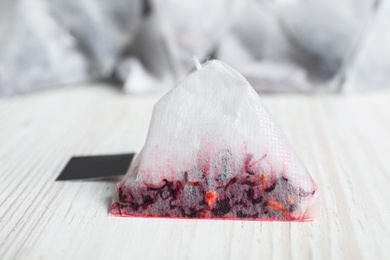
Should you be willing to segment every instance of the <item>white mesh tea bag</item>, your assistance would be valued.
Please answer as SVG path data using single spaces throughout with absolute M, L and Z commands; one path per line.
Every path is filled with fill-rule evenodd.
M 212 54 L 218 44 L 227 33 L 232 26 L 234 22 L 240 15 L 245 1 L 226 0 L 216 0 L 212 1 L 206 0 L 189 1 L 167 0 L 150 0 L 152 9 L 155 11 L 162 42 L 164 46 L 174 73 L 175 77 L 181 78 L 187 74 L 193 67 L 192 57 L 195 56 L 204 58 Z
M 51 5 L 54 14 L 59 20 L 79 42 L 88 58 L 91 60 L 91 66 L 94 71 L 97 71 L 100 76 L 104 78 L 110 78 L 121 56 L 133 41 L 141 22 L 143 5 L 142 1 L 136 0 L 85 0 L 81 1 L 77 0 L 52 0 Z
M 0 96 L 5 96 L 32 91 L 44 88 L 52 88 L 61 85 L 72 84 L 86 81 L 92 78 L 89 68 L 88 60 L 80 50 L 76 39 L 74 39 L 51 12 L 50 1 L 40 0 L 23 0 L 21 1 L 16 1 L 15 12 L 11 16 L 10 25 L 7 29 L 7 34 L 4 34 L 4 42 L 0 43 Z
M 117 192 L 110 211 L 111 215 L 130 216 L 146 216 L 192 218 L 222 218 L 235 219 L 239 218 L 267 220 L 304 220 L 313 218 L 313 206 L 316 199 L 316 185 L 280 129 L 276 124 L 253 88 L 240 74 L 220 61 L 210 61 L 184 79 L 158 102 L 155 106 L 147 139 L 144 147 L 131 166 L 124 180 L 117 184 Z

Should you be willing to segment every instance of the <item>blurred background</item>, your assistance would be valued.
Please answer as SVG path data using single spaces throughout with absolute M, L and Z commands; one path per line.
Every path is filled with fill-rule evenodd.
M 191 2 L 178 0 L 0 0 L 0 96 L 8 96 L 78 83 L 103 81 L 122 88 L 124 93 L 134 94 L 168 90 L 179 80 L 194 69 L 194 56 L 200 60 L 219 59 L 241 72 L 259 92 L 300 92 L 370 90 L 389 86 L 390 78 L 390 2 L 385 0 L 201 0 Z
M 390 183 L 390 0 L 70 0 L 0 0 L 0 259 L 94 259 L 107 258 L 172 259 L 176 258 L 197 259 L 215 258 L 219 254 L 228 258 L 290 258 L 357 259 L 362 258 L 389 259 L 390 231 Z M 72 156 L 110 155 L 139 152 L 147 139 L 154 106 L 161 96 L 195 68 L 194 56 L 200 60 L 219 59 L 240 72 L 260 94 L 261 98 L 318 185 L 322 209 L 320 219 L 307 224 L 238 222 L 183 222 L 146 219 L 123 221 L 107 216 L 115 190 L 116 180 L 61 182 L 54 181 Z M 186 141 L 185 136 L 203 126 L 196 117 L 193 124 L 182 127 L 187 130 L 174 135 Z M 237 119 L 253 116 L 233 102 L 232 107 L 237 106 Z M 167 124 L 182 124 L 171 119 Z M 207 107 L 199 116 L 208 115 Z

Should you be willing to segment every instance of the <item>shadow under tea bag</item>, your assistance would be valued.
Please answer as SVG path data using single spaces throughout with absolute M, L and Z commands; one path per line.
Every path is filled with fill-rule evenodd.
M 198 70 L 188 76 L 158 102 L 155 106 L 147 139 L 144 147 L 131 166 L 124 180 L 117 184 L 117 192 L 110 210 L 111 215 L 195 218 L 210 218 L 274 220 L 305 220 L 313 218 L 316 213 L 315 206 L 317 186 L 292 148 L 284 134 L 276 124 L 255 91 L 245 79 L 237 72 L 223 63 L 215 60 L 207 62 Z

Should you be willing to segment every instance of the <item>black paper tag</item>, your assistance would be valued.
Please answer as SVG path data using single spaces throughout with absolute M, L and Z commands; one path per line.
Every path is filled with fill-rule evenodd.
M 57 178 L 57 181 L 69 180 L 73 180 L 92 179 L 113 177 L 118 176 L 125 175 L 128 169 L 135 154 L 131 152 L 130 154 L 108 155 L 92 156 L 88 156 L 72 157 L 67 164 L 60 174 Z

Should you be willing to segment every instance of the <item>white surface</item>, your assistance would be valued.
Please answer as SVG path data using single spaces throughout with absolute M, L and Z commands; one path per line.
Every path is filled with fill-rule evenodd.
M 318 185 L 322 203 L 321 217 L 313 222 L 297 223 L 163 219 L 119 218 L 108 216 L 108 209 L 113 195 L 115 182 L 92 181 L 54 182 L 71 155 L 112 154 L 139 150 L 145 140 L 153 106 L 159 97 L 140 97 L 126 96 L 115 90 L 103 87 L 74 87 L 40 92 L 35 94 L 0 100 L 0 259 L 270 259 L 342 259 L 389 259 L 390 255 L 390 159 L 390 90 L 366 93 L 352 93 L 342 96 L 271 95 L 262 98 L 290 140 Z

